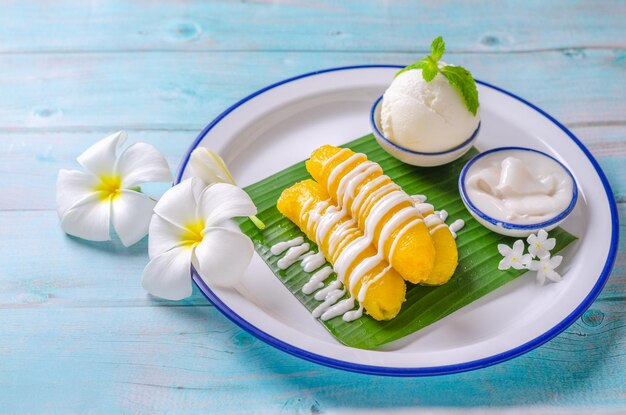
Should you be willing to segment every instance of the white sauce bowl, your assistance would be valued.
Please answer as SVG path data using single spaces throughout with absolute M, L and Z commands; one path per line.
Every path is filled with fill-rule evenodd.
M 377 99 L 372 107 L 370 114 L 370 122 L 373 133 L 377 141 L 382 148 L 394 157 L 403 162 L 409 164 L 422 167 L 428 167 L 437 166 L 449 163 L 459 158 L 469 150 L 477 138 L 480 130 L 480 122 L 472 135 L 465 141 L 459 145 L 451 149 L 439 152 L 417 152 L 400 146 L 387 139 L 382 132 L 380 117 L 383 95 Z
M 461 197 L 465 206 L 472 216 L 480 223 L 491 231 L 507 236 L 518 237 L 526 237 L 541 230 L 549 231 L 561 224 L 574 208 L 578 197 L 578 191 L 576 182 L 570 170 L 557 160 L 549 155 L 540 151 L 528 148 L 518 147 L 502 147 L 483 152 L 477 155 L 468 162 L 462 170 L 459 179 L 459 189 Z M 527 224 L 519 224 L 507 222 L 491 217 L 477 207 L 470 198 L 466 189 L 466 180 L 468 171 L 476 161 L 486 156 L 498 152 L 511 150 L 520 151 L 527 151 L 535 153 L 542 157 L 546 157 L 557 163 L 570 177 L 572 181 L 572 193 L 571 200 L 567 207 L 562 211 L 554 215 L 551 219 L 539 223 Z

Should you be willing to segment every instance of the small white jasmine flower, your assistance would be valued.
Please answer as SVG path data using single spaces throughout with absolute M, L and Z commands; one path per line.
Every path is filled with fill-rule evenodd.
M 254 251 L 252 241 L 238 230 L 231 229 L 230 219 L 234 217 L 244 217 L 256 214 L 256 207 L 245 191 L 231 184 L 219 183 L 207 186 L 198 178 L 192 177 L 169 189 L 161 198 L 155 207 L 150 225 L 149 240 L 149 253 L 150 261 L 143 271 L 142 285 L 151 294 L 171 300 L 180 300 L 192 294 L 192 284 L 190 271 L 191 265 L 208 281 L 219 286 L 234 287 L 248 266 Z
M 549 251 L 555 247 L 556 242 L 555 238 L 548 238 L 548 234 L 545 230 L 541 229 L 537 234 L 531 234 L 527 239 L 528 245 L 529 243 L 528 249 L 529 253 L 534 257 L 541 258 L 539 259 L 549 256 Z
M 512 267 L 517 270 L 524 269 L 531 260 L 530 254 L 523 254 L 524 248 L 524 244 L 522 240 L 516 240 L 514 243 L 512 248 L 504 244 L 498 244 L 498 251 L 505 257 L 500 262 L 498 266 L 499 270 L 506 270 Z
M 537 271 L 537 281 L 543 285 L 547 279 L 551 281 L 556 282 L 562 281 L 562 277 L 554 270 L 561 264 L 563 257 L 561 256 L 555 256 L 551 257 L 547 256 L 538 260 L 534 260 L 530 263 L 528 268 L 533 271 Z
M 193 175 L 199 178 L 208 185 L 216 183 L 226 183 L 236 185 L 235 181 L 222 158 L 207 147 L 197 147 L 191 154 L 189 161 L 189 165 Z M 265 229 L 265 224 L 254 215 L 248 218 L 260 229 Z
M 166 182 L 172 180 L 172 175 L 166 160 L 157 149 L 147 143 L 136 143 L 129 146 L 118 156 L 117 151 L 127 138 L 127 134 L 121 131 L 105 138 L 88 148 L 77 160 L 87 172 L 75 170 L 60 170 L 58 175 L 56 201 L 62 229 L 68 234 L 88 240 L 99 241 L 111 240 L 110 229 L 111 223 L 125 246 L 130 246 L 142 239 L 147 233 L 151 215 L 156 201 L 138 190 L 138 185 L 148 182 Z

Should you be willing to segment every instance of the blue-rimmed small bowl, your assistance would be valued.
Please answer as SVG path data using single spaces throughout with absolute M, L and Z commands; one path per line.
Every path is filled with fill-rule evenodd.
M 422 167 L 428 167 L 437 166 L 449 163 L 459 158 L 469 150 L 477 138 L 480 130 L 480 122 L 476 129 L 469 138 L 459 145 L 451 149 L 439 152 L 417 152 L 400 146 L 387 139 L 382 132 L 380 120 L 381 109 L 383 96 L 380 96 L 373 105 L 370 114 L 370 122 L 373 133 L 377 141 L 382 148 L 394 157 L 403 162 L 409 164 Z
M 462 169 L 459 179 L 459 189 L 462 200 L 471 215 L 481 224 L 492 231 L 503 235 L 515 237 L 524 237 L 537 232 L 541 229 L 548 231 L 558 226 L 571 212 L 575 206 L 578 196 L 578 190 L 576 182 L 570 170 L 552 156 L 537 150 L 523 147 L 502 147 L 486 151 L 479 154 L 470 160 Z M 572 181 L 572 193 L 570 202 L 566 208 L 552 218 L 546 221 L 533 224 L 517 224 L 503 221 L 494 218 L 481 211 L 472 201 L 468 196 L 466 189 L 466 178 L 467 174 L 475 162 L 486 156 L 499 152 L 512 150 L 515 151 L 524 151 L 536 153 L 542 157 L 546 157 L 557 163 L 570 177 Z

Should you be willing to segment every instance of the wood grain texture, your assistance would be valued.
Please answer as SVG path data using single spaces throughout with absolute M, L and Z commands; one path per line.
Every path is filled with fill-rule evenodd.
M 55 212 L 0 212 L 0 251 L 13 253 L 9 261 L 3 256 L 0 272 L 0 306 L 4 324 L 0 336 L 0 393 L 6 413 L 39 411 L 100 413 L 129 407 L 138 412 L 169 410 L 197 413 L 219 409 L 225 413 L 258 409 L 274 413 L 288 407 L 287 413 L 310 413 L 310 406 L 324 412 L 339 408 L 378 408 L 419 406 L 600 405 L 606 408 L 623 407 L 623 376 L 626 359 L 624 348 L 626 311 L 623 306 L 626 295 L 626 259 L 620 255 L 611 279 L 599 298 L 577 323 L 546 345 L 520 358 L 483 370 L 434 378 L 396 379 L 346 373 L 302 361 L 267 346 L 231 324 L 198 293 L 180 303 L 153 300 L 137 284 L 146 259 L 146 240 L 126 251 L 117 241 L 110 244 L 91 243 L 64 236 L 57 226 Z M 16 399 L 24 389 L 38 400 Z M 620 205 L 620 216 L 626 217 L 626 206 Z
M 384 410 L 420 408 L 455 408 L 467 414 L 467 407 L 562 406 L 567 413 L 579 408 L 626 410 L 626 257 L 624 245 L 626 214 L 626 3 L 613 1 L 414 2 L 308 1 L 177 2 L 60 0 L 51 2 L 9 0 L 0 3 L 0 316 L 0 413 L 286 413 L 353 413 L 354 409 Z M 263 86 L 297 74 L 332 66 L 381 63 L 409 63 L 440 33 L 449 42 L 449 61 L 470 67 L 476 77 L 520 94 L 561 120 L 588 146 L 606 173 L 619 203 L 621 225 L 620 252 L 611 278 L 595 304 L 571 327 L 541 348 L 519 358 L 481 371 L 432 378 L 394 379 L 346 373 L 309 363 L 275 350 L 235 327 L 198 293 L 179 303 L 152 299 L 139 286 L 140 274 L 147 261 L 146 239 L 127 250 L 116 240 L 110 243 L 89 243 L 62 234 L 54 208 L 54 185 L 59 168 L 76 168 L 75 158 L 94 141 L 118 129 L 129 129 L 130 141 L 144 141 L 156 145 L 174 167 L 200 129 L 230 104 Z M 150 186 L 147 191 L 160 193 L 165 186 Z
M 288 77 L 323 68 L 364 64 L 408 64 L 416 60 L 416 54 L 377 53 L 241 52 L 202 52 L 181 54 L 158 52 L 142 54 L 105 53 L 2 55 L 0 68 L 7 68 L 0 79 L 0 89 L 9 99 L 0 100 L 0 133 L 19 131 L 64 131 L 68 129 L 108 131 L 112 128 L 142 129 L 191 130 L 195 132 L 205 126 L 212 117 L 255 90 Z M 626 83 L 622 81 L 626 73 L 626 50 L 589 50 L 573 55 L 568 52 L 537 52 L 525 54 L 449 54 L 448 59 L 471 68 L 475 77 L 497 85 L 521 96 L 540 106 L 568 125 L 625 125 L 626 101 Z M 607 79 L 613 80 L 607 88 Z
M 174 51 L 219 50 L 236 51 L 279 50 L 384 52 L 427 50 L 431 40 L 439 34 L 445 34 L 450 50 L 480 52 L 488 51 L 519 52 L 551 49 L 586 48 L 626 48 L 626 28 L 623 22 L 626 4 L 616 1 L 579 0 L 575 2 L 534 0 L 528 1 L 498 2 L 465 0 L 454 2 L 377 1 L 281 0 L 218 1 L 187 0 L 182 2 L 125 1 L 87 2 L 64 0 L 44 3 L 34 0 L 6 0 L 1 3 L 0 15 L 7 16 L 0 28 L 0 52 L 32 53 L 45 51 L 66 52 L 103 51 Z

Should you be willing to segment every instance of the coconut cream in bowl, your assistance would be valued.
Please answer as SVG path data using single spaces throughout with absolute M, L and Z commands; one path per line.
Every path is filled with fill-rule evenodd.
M 484 152 L 471 159 L 462 170 L 459 180 L 459 188 L 462 199 L 466 207 L 475 219 L 490 230 L 507 236 L 524 237 L 543 229 L 547 232 L 559 225 L 572 211 L 577 201 L 578 191 L 573 175 L 565 166 L 551 156 L 533 149 L 518 147 L 503 147 Z

